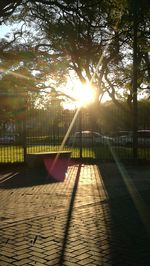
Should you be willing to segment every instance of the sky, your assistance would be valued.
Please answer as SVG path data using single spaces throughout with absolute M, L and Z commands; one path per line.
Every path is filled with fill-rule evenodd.
M 0 25 L 0 38 L 6 37 L 5 36 L 6 34 L 11 33 L 14 28 L 16 28 L 17 25 L 16 24 L 12 27 L 8 25 Z
M 8 30 L 8 27 L 4 25 L 5 26 L 0 26 L 0 37 L 4 36 Z

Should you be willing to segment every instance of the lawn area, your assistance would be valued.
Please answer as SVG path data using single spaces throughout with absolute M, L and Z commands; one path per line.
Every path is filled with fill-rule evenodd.
M 0 149 L 0 163 L 6 163 L 23 162 L 24 160 L 24 151 L 23 147 L 19 146 L 1 146 Z M 56 146 L 50 145 L 35 145 L 33 146 L 27 147 L 27 153 L 40 152 L 55 151 L 59 151 L 60 147 L 59 145 L 54 145 Z M 82 151 L 83 157 L 95 158 L 95 154 L 93 150 L 93 149 L 82 148 L 84 149 Z M 66 147 L 62 150 L 67 150 L 72 151 L 72 157 L 75 158 L 79 158 L 80 156 L 80 152 L 79 148 L 70 148 Z
M 82 156 L 83 158 L 87 158 L 103 160 L 111 160 L 112 158 L 112 154 L 111 149 L 120 159 L 124 160 L 129 159 L 129 160 L 133 158 L 132 152 L 132 148 L 128 147 L 111 147 L 111 148 L 107 146 L 98 146 L 94 147 L 83 147 L 82 152 Z M 23 147 L 19 146 L 0 146 L 0 163 L 6 163 L 23 162 L 24 160 L 24 151 Z M 27 147 L 27 153 L 38 152 L 57 151 L 61 148 L 60 147 L 59 145 L 34 145 Z M 146 160 L 150 160 L 150 149 L 138 149 L 139 159 Z M 80 158 L 80 151 L 79 147 L 69 147 L 65 146 L 63 150 L 73 151 L 71 157 L 74 158 Z

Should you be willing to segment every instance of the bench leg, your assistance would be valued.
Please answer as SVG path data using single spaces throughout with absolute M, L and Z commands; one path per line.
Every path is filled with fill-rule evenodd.
M 66 174 L 69 163 L 69 159 L 67 158 L 57 158 L 55 162 L 55 159 L 49 158 L 51 159 L 44 159 L 44 165 L 48 175 L 48 177 L 52 177 L 55 181 L 64 181 Z

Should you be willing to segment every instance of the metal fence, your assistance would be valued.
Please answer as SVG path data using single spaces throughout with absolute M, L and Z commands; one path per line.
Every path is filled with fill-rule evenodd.
M 116 108 L 112 108 L 111 106 L 102 106 L 98 111 L 95 107 L 83 108 L 76 114 L 77 111 L 64 109 L 60 105 L 54 104 L 45 109 L 35 108 L 24 108 L 20 111 L 7 114 L 7 117 L 1 117 L 0 134 L 0 163 L 5 163 L 24 162 L 26 154 L 34 152 L 68 150 L 72 151 L 72 158 L 81 158 L 97 160 L 113 160 L 114 156 L 116 156 L 122 160 L 133 160 L 132 120 L 130 120 L 130 116 L 122 113 Z M 143 141 L 138 144 L 138 159 L 149 160 L 150 158 L 150 135 L 148 130 L 147 137 L 145 135 L 137 139 Z M 141 130 L 150 128 L 150 124 L 142 121 L 140 124 L 139 129 Z M 68 135 L 65 134 L 69 131 Z

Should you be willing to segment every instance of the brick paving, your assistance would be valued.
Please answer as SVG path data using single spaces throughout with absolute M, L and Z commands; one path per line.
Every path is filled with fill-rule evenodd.
M 32 172 L 28 169 L 8 169 L 1 171 L 0 178 L 0 193 L 1 197 L 0 206 L 0 266 L 11 265 L 15 266 L 28 265 L 42 266 L 55 265 L 59 266 L 92 265 L 96 266 L 107 265 L 133 265 L 146 266 L 150 265 L 150 247 L 149 230 L 150 222 L 149 218 L 150 200 L 150 167 L 132 168 L 130 166 L 119 169 L 114 163 L 102 163 L 99 165 L 73 163 L 75 164 L 70 165 L 64 182 L 54 183 L 49 180 L 45 180 L 35 172 Z

